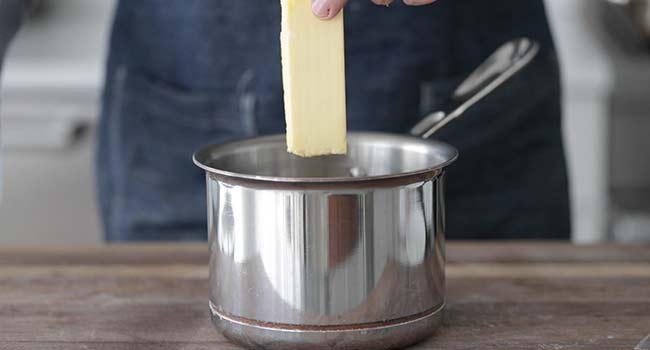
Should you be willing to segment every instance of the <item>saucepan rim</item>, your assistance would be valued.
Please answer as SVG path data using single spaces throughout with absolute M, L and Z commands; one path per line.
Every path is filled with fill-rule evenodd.
M 457 159 L 459 154 L 456 148 L 446 143 L 432 140 L 426 140 L 412 136 L 378 132 L 348 132 L 348 138 L 363 138 L 397 142 L 415 147 L 423 147 L 428 150 L 430 154 L 435 155 L 442 160 L 431 166 L 415 170 L 388 174 L 353 177 L 349 176 L 327 177 L 288 177 L 248 174 L 216 168 L 209 165 L 211 161 L 221 156 L 236 153 L 238 149 L 243 149 L 247 146 L 276 143 L 285 139 L 285 134 L 252 137 L 224 143 L 208 145 L 195 152 L 193 156 L 194 164 L 209 173 L 223 176 L 234 179 L 251 180 L 258 182 L 318 184 L 333 183 L 354 183 L 394 179 L 434 173 L 447 167 Z

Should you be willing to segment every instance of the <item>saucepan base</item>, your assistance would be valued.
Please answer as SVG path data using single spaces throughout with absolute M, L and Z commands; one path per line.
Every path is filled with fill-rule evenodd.
M 444 306 L 413 319 L 382 322 L 380 325 L 374 324 L 372 326 L 354 325 L 336 327 L 300 326 L 281 325 L 275 326 L 271 323 L 249 320 L 225 314 L 211 307 L 212 320 L 217 329 L 229 339 L 238 344 L 251 349 L 286 350 L 291 349 L 308 349 L 319 350 L 330 349 L 343 350 L 366 349 L 395 349 L 410 346 L 430 337 L 441 324 Z

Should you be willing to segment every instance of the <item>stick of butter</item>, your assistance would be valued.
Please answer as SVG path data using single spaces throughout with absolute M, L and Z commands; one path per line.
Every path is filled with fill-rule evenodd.
M 342 11 L 333 20 L 319 20 L 311 11 L 311 0 L 281 0 L 282 15 L 281 49 L 288 152 L 305 157 L 333 154 L 345 154 L 347 149 L 346 134 L 345 60 L 344 53 L 344 28 Z

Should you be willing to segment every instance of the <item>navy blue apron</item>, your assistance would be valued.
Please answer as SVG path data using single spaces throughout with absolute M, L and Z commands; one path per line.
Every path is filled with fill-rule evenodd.
M 4 57 L 12 38 L 18 30 L 27 5 L 23 0 L 0 0 L 0 72 L 2 67 Z
M 462 158 L 448 171 L 447 233 L 450 238 L 529 238 L 533 239 L 569 238 L 570 231 L 566 172 L 561 133 L 560 93 L 558 64 L 542 0 L 503 0 L 495 3 L 482 0 L 441 0 L 430 6 L 409 7 L 397 2 L 389 8 L 374 5 L 368 0 L 351 0 L 346 10 L 347 89 L 349 129 L 405 133 L 426 112 L 449 107 L 452 89 L 500 44 L 523 35 L 541 42 L 541 54 L 530 67 L 475 109 L 437 134 L 437 138 L 457 146 Z M 205 239 L 206 221 L 204 173 L 190 162 L 190 155 L 203 145 L 257 135 L 284 132 L 279 36 L 280 24 L 279 0 L 218 1 L 208 0 L 169 1 L 119 1 L 113 27 L 100 126 L 97 165 L 99 196 L 107 240 L 168 240 Z

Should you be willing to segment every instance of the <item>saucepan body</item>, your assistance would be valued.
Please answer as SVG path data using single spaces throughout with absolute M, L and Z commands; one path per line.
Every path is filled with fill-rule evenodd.
M 268 136 L 208 147 L 194 154 L 195 163 L 206 170 L 210 260 L 210 308 L 215 326 L 228 337 L 250 348 L 280 349 L 381 349 L 407 346 L 430 336 L 440 323 L 445 302 L 444 253 L 445 216 L 444 199 L 445 168 L 457 158 L 457 151 L 446 144 L 405 136 L 376 133 L 350 133 L 348 155 L 302 158 L 287 153 L 284 135 Z

